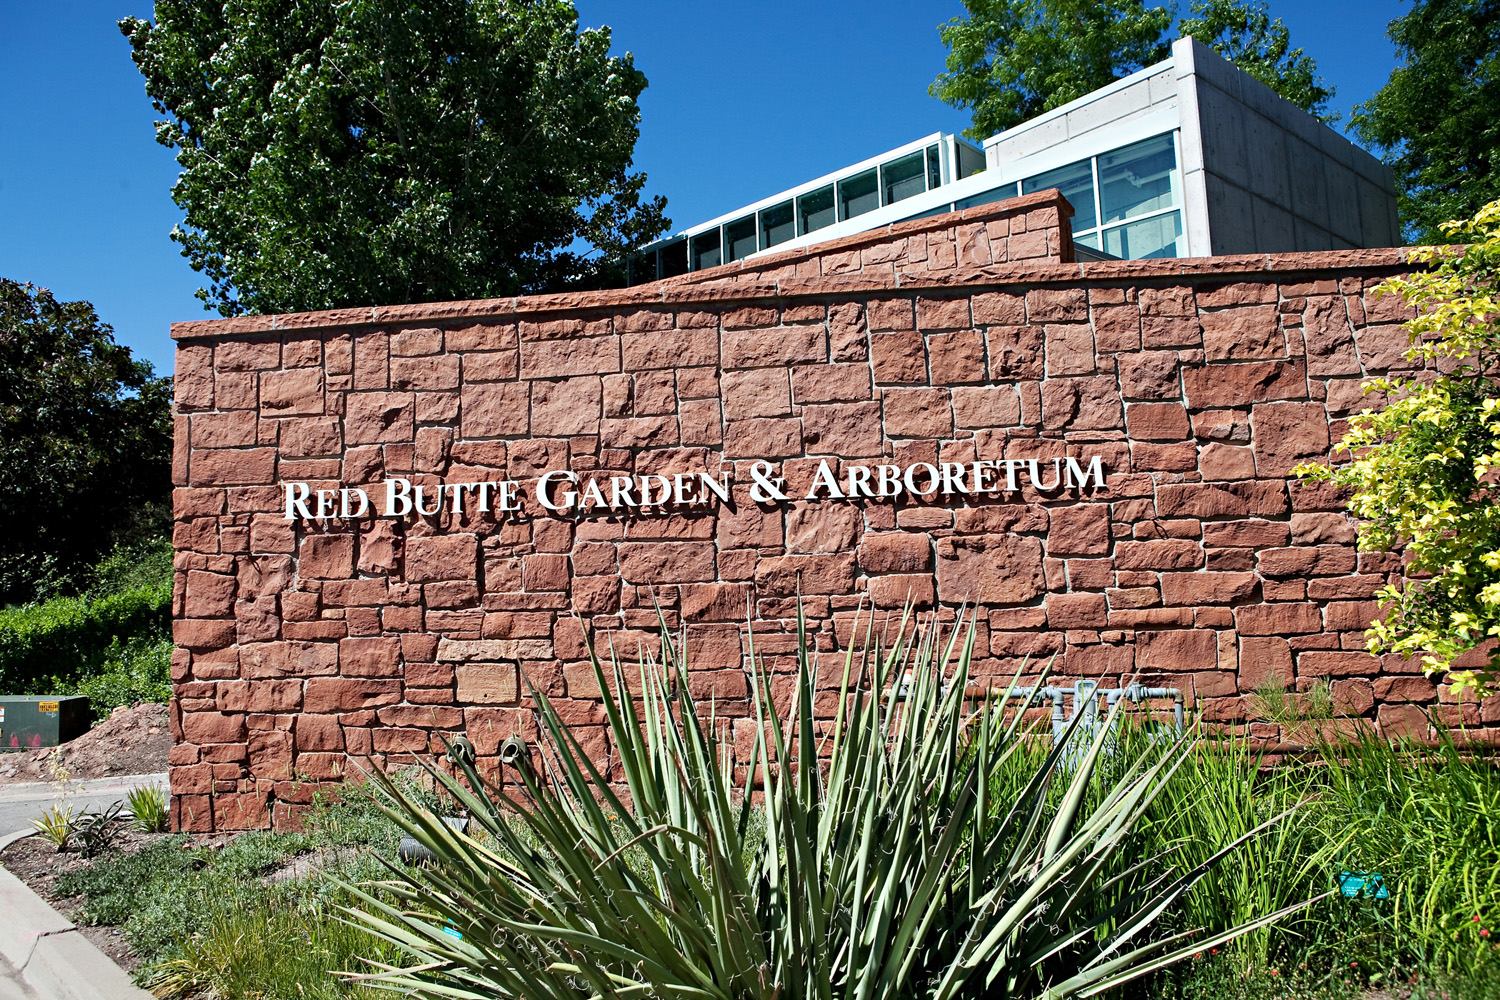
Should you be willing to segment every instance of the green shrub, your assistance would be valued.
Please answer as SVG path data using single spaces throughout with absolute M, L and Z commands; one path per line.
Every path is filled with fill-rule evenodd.
M 1281 724 L 1304 734 L 1315 746 L 1310 758 L 1268 767 L 1245 740 L 1202 741 L 1173 776 L 1151 812 L 1136 850 L 1143 858 L 1178 846 L 1185 861 L 1208 855 L 1209 845 L 1302 802 L 1306 805 L 1272 831 L 1223 861 L 1181 907 L 1185 927 L 1228 928 L 1251 914 L 1324 891 L 1343 870 L 1382 873 L 1389 899 L 1329 898 L 1272 927 L 1246 935 L 1226 947 L 1214 965 L 1233 970 L 1238 982 L 1257 981 L 1273 968 L 1326 974 L 1330 990 L 1361 968 L 1376 976 L 1395 970 L 1402 981 L 1415 974 L 1418 984 L 1451 984 L 1450 997 L 1481 996 L 1473 988 L 1500 972 L 1494 940 L 1500 937 L 1500 770 L 1484 751 L 1463 748 L 1446 735 L 1436 748 L 1381 739 L 1366 728 L 1333 738 L 1317 740 L 1315 722 L 1327 714 L 1314 700 L 1282 701 Z M 1162 981 L 1187 990 L 1183 969 Z M 1261 692 L 1261 705 L 1272 704 L 1280 692 Z M 1204 965 L 1205 984 L 1219 973 Z M 1435 998 L 1446 990 L 1435 985 L 1429 992 Z
M 910 636 L 904 624 L 891 651 L 846 659 L 836 719 L 814 719 L 816 681 L 804 639 L 795 677 L 774 682 L 791 704 L 783 714 L 762 665 L 752 659 L 754 740 L 749 766 L 732 766 L 723 721 L 701 715 L 685 681 L 689 666 L 664 632 L 660 664 L 642 663 L 639 684 L 628 683 L 622 665 L 593 663 L 609 725 L 613 761 L 630 794 L 623 798 L 597 769 L 544 696 L 536 695 L 546 732 L 545 775 L 523 771 L 524 796 L 486 788 L 470 766 L 461 780 L 435 775 L 473 817 L 474 833 L 454 831 L 384 781 L 394 819 L 433 853 L 439 865 L 402 872 L 362 895 L 360 920 L 406 955 L 406 966 L 378 977 L 377 984 L 421 996 L 511 996 L 539 1000 L 580 996 L 821 997 L 1089 996 L 1230 939 L 1245 927 L 1191 939 L 1162 933 L 1159 922 L 1237 843 L 1211 845 L 1219 853 L 1175 870 L 1129 849 L 1133 832 L 1191 748 L 1185 740 L 1116 758 L 1111 781 L 1098 780 L 1101 756 L 1114 741 L 1106 726 L 1091 742 L 1067 739 L 1034 766 L 1021 712 L 967 711 L 963 702 L 975 630 L 958 628 L 942 643 L 935 629 Z M 758 776 L 764 773 L 764 825 L 752 824 Z M 913 677 L 904 703 L 885 693 L 906 670 Z M 641 716 L 632 698 L 614 699 L 612 691 L 634 691 L 643 700 Z M 1275 826 L 1272 815 L 1245 837 Z M 994 786 L 1016 790 L 991 801 Z M 1285 914 L 1257 913 L 1260 924 Z
M 1178 916 L 1181 926 L 1223 930 L 1326 892 L 1331 885 L 1329 868 L 1348 836 L 1323 824 L 1317 807 L 1318 770 L 1294 766 L 1266 767 L 1262 752 L 1244 738 L 1200 739 L 1162 790 L 1143 825 L 1137 850 L 1144 858 L 1174 850 L 1188 868 L 1207 861 L 1221 844 L 1236 841 L 1278 815 L 1291 813 L 1263 836 L 1253 838 L 1207 873 L 1198 889 L 1184 900 Z M 1284 960 L 1288 946 L 1306 947 L 1309 935 L 1317 933 L 1338 901 L 1328 900 L 1277 924 L 1248 933 L 1223 949 L 1243 973 L 1255 968 L 1263 972 Z
M 83 694 L 89 697 L 96 718 L 106 716 L 113 707 L 141 702 L 164 702 L 170 695 L 172 562 L 170 542 L 165 538 L 118 549 L 93 570 L 93 586 L 85 596 L 55 598 L 43 602 L 0 609 L 0 694 Z
M 59 691 L 81 694 L 89 697 L 91 708 L 96 718 L 106 717 L 115 707 L 146 703 L 165 703 L 171 696 L 171 658 L 173 644 L 170 638 L 156 638 L 149 636 L 135 636 L 123 642 L 116 638 L 103 653 L 97 673 L 84 676 L 71 685 L 58 678 L 52 686 Z
M 42 603 L 0 609 L 0 689 L 5 693 L 34 693 L 39 681 L 68 683 L 96 673 L 108 659 L 112 645 L 138 638 L 160 638 L 170 633 L 171 586 L 169 582 L 131 589 L 95 599 L 76 597 L 55 598 Z
M 331 973 L 338 971 L 363 972 L 363 958 L 395 960 L 396 952 L 367 932 L 344 921 L 332 905 L 304 908 L 261 899 L 243 907 L 214 909 L 183 942 L 181 955 L 157 965 L 148 981 L 158 996 L 254 997 L 263 1000 L 330 1000 L 334 998 L 390 996 L 367 988 L 352 987 Z
M 119 546 L 91 570 L 91 580 L 86 592 L 87 596 L 98 598 L 117 593 L 168 584 L 172 581 L 174 552 L 170 536 L 160 536 L 131 544 Z

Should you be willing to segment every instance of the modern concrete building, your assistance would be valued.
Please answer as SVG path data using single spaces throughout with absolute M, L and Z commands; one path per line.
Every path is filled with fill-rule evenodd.
M 1170 58 L 985 141 L 982 152 L 960 137 L 937 133 L 658 240 L 631 263 L 632 284 L 836 239 L 890 224 L 954 211 L 1056 187 L 1074 207 L 1073 234 L 1078 256 L 1102 258 L 1196 257 L 1240 253 L 1287 252 L 1394 246 L 1400 240 L 1390 168 L 1192 38 L 1176 41 Z

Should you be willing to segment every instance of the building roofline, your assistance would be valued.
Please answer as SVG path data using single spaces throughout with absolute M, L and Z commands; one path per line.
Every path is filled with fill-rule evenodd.
M 1297 274 L 1320 276 L 1384 275 L 1408 268 L 1408 250 L 1399 248 L 1071 263 L 1052 258 L 914 273 L 889 272 L 815 276 L 753 275 L 757 271 L 784 270 L 788 262 L 765 258 L 716 269 L 714 278 L 698 271 L 698 280 L 667 279 L 621 289 L 476 300 L 367 307 L 172 323 L 171 336 L 185 348 L 197 342 L 298 332 L 351 331 L 377 327 L 535 321 L 561 313 L 596 312 L 601 314 L 653 305 L 719 304 L 834 298 L 867 293 L 898 292 L 903 295 L 1024 286 L 1081 287 L 1204 281 L 1265 280 Z M 875 244 L 925 231 L 947 230 L 960 222 L 999 218 L 1065 201 L 1054 191 L 901 224 L 874 234 L 866 243 Z M 820 245 L 792 256 L 819 257 L 841 251 L 832 245 Z

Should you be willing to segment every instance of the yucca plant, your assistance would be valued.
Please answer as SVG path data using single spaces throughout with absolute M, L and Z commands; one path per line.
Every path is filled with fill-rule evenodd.
M 143 832 L 152 833 L 165 831 L 168 827 L 170 816 L 166 789 L 158 785 L 146 785 L 127 791 L 127 802 L 134 825 Z
M 482 835 L 455 831 L 377 775 L 394 819 L 432 852 L 438 862 L 369 887 L 351 917 L 404 950 L 413 961 L 365 977 L 419 997 L 833 999 L 1090 996 L 1276 919 L 1295 906 L 1212 935 L 1154 933 L 1157 921 L 1244 837 L 1185 871 L 1164 859 L 1125 857 L 1120 847 L 1189 749 L 1187 741 L 1140 754 L 1107 789 L 1093 785 L 1109 729 L 1077 751 L 1053 747 L 1006 802 L 990 796 L 1034 744 L 1020 711 L 1000 712 L 1006 698 L 965 710 L 974 625 L 912 629 L 905 617 L 887 651 L 869 642 L 845 657 L 835 718 L 818 720 L 814 712 L 815 674 L 803 629 L 788 713 L 776 713 L 768 670 L 750 653 L 756 733 L 747 763 L 735 764 L 723 721 L 699 709 L 685 682 L 690 659 L 664 628 L 660 656 L 641 656 L 638 712 L 618 656 L 594 660 L 623 794 L 587 755 L 545 697 L 535 694 L 546 737 L 542 766 L 522 776 L 523 795 L 486 787 L 469 765 L 462 781 L 434 772 Z M 910 672 L 903 698 L 893 681 Z

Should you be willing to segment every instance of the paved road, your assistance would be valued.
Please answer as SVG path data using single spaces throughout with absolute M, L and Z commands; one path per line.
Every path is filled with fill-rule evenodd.
M 145 785 L 154 784 L 166 786 L 166 773 L 142 775 L 127 775 L 73 782 L 71 792 L 60 799 L 57 787 L 50 782 L 22 783 L 0 785 L 0 835 L 21 830 L 32 830 L 31 819 L 39 816 L 48 808 L 61 802 L 71 805 L 76 813 L 89 809 L 105 808 L 116 802 L 124 802 L 127 791 Z M 0 1000 L 4 1000 L 4 970 L 0 967 Z

